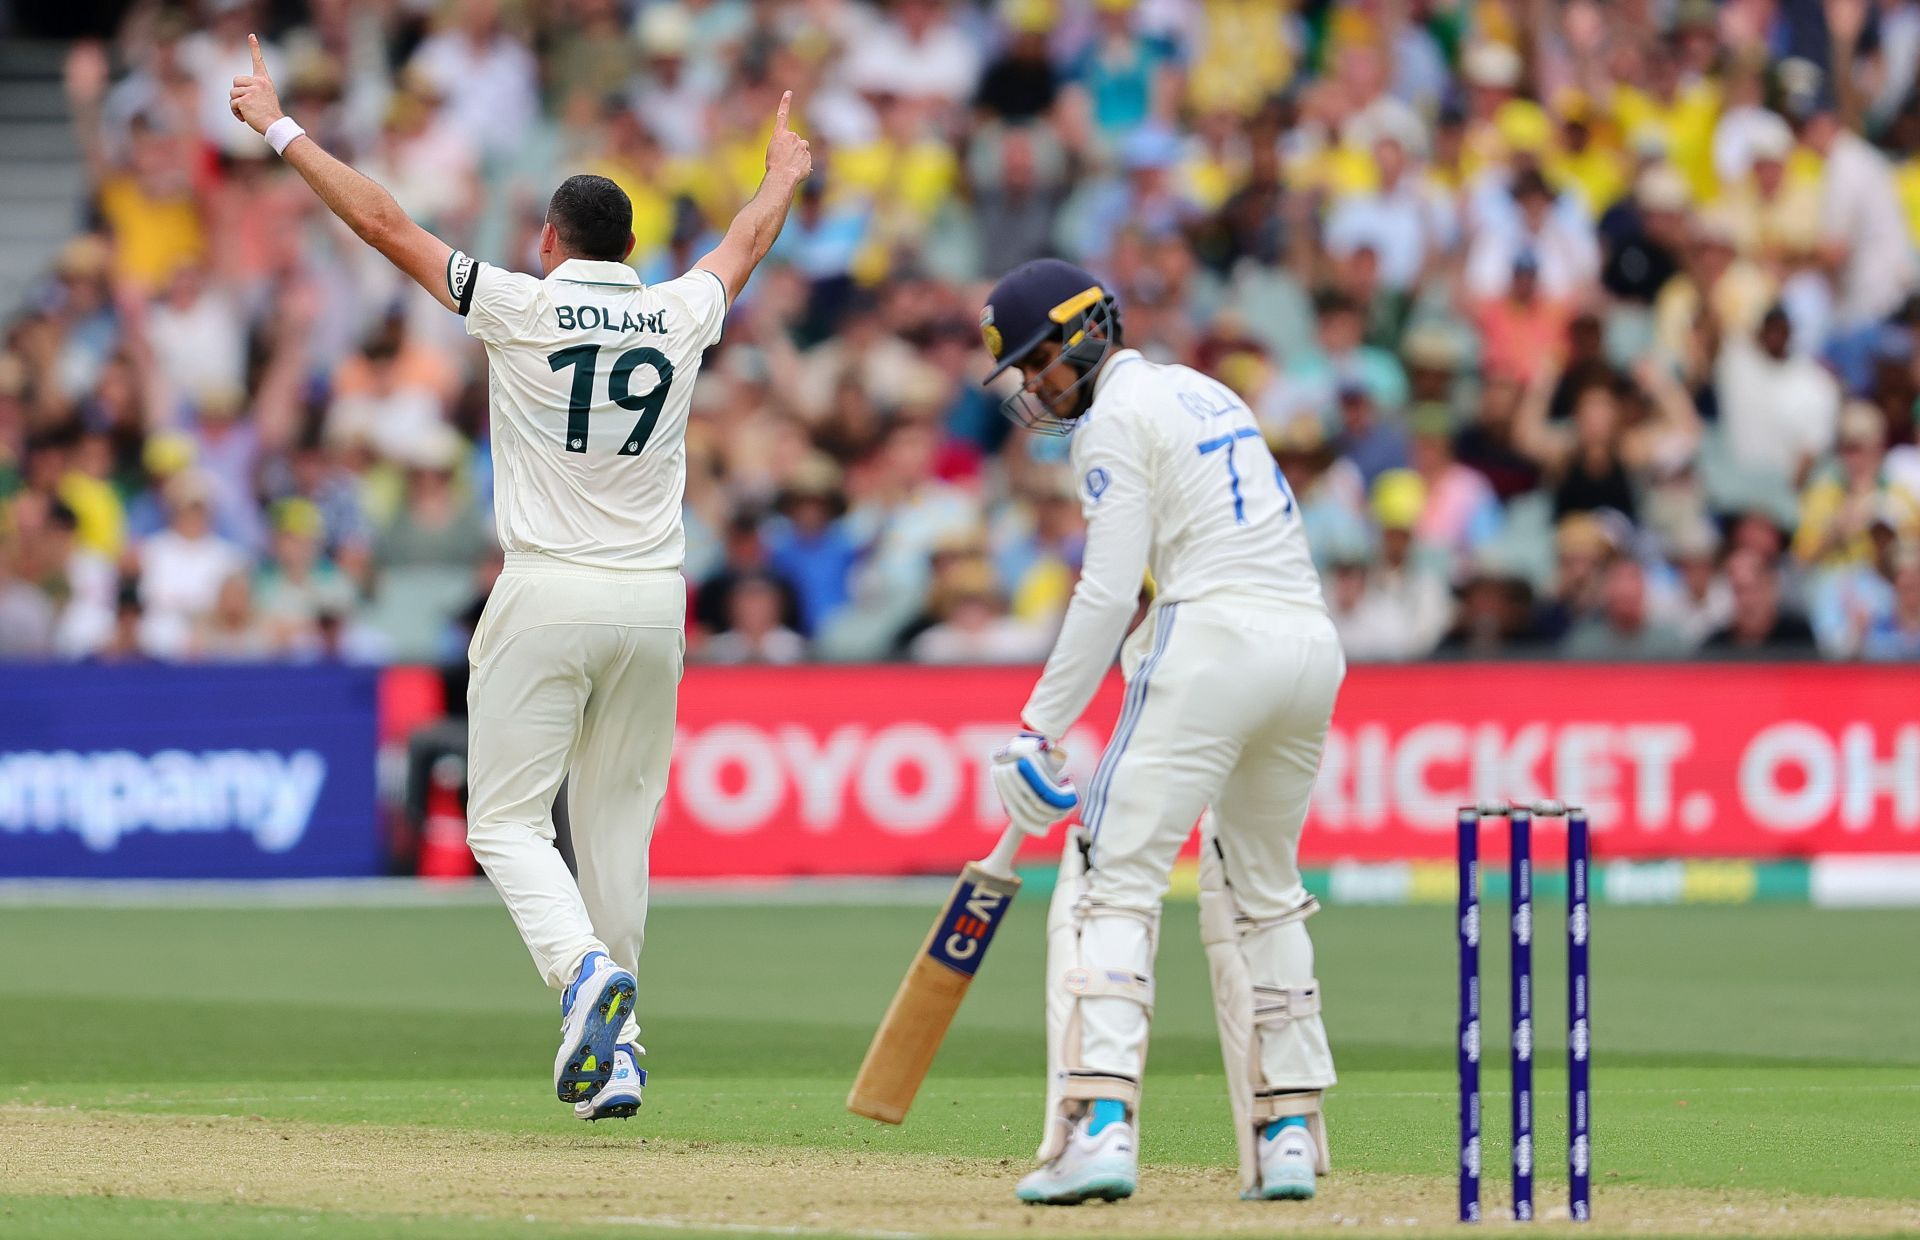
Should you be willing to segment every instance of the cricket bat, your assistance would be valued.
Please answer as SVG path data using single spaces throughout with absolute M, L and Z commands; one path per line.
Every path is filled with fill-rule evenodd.
M 1011 824 L 989 856 L 965 867 L 927 937 L 912 962 L 873 1039 L 846 1101 L 849 1112 L 896 1125 L 903 1122 L 1001 921 L 1020 885 L 1011 864 L 1025 833 Z

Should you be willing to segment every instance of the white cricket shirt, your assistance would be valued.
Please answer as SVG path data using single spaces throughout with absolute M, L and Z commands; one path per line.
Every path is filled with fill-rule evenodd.
M 720 339 L 727 298 L 720 277 L 702 269 L 650 288 L 624 263 L 569 259 L 543 279 L 501 269 L 456 252 L 449 261 L 448 286 L 471 335 L 485 343 L 490 365 L 490 412 L 497 537 L 507 552 L 535 552 L 599 568 L 679 570 L 684 554 L 685 437 L 694 383 L 704 351 Z
M 1094 695 L 1126 631 L 1146 569 L 1156 583 L 1155 606 L 1219 596 L 1250 608 L 1326 610 L 1297 505 L 1247 405 L 1224 384 L 1185 366 L 1149 363 L 1136 349 L 1116 352 L 1097 376 L 1091 409 L 1075 422 L 1069 451 L 1089 529 L 1082 571 L 1052 655 L 1022 715 L 1027 725 L 1054 739 L 1065 734 Z

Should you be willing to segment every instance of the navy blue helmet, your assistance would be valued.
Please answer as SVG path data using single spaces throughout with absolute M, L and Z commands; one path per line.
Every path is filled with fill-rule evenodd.
M 1121 325 L 1117 302 L 1091 273 L 1063 260 L 1048 258 L 1026 263 L 1005 275 L 995 286 L 981 315 L 982 336 L 995 363 L 988 382 L 1026 361 L 1045 341 L 1058 341 L 1061 350 L 1041 372 L 1030 374 L 1021 389 L 1001 402 L 1001 412 L 1019 424 L 1050 433 L 1064 433 L 1091 402 L 1091 376 L 1120 343 Z M 1038 390 L 1043 375 L 1066 365 L 1078 376 L 1069 388 L 1047 399 Z

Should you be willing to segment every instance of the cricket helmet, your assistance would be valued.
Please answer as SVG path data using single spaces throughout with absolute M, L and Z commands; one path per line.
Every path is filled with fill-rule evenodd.
M 1057 341 L 1062 349 L 1041 374 L 1063 364 L 1078 375 L 1072 387 L 1048 401 L 1036 392 L 1040 374 L 1031 375 L 1025 385 L 1001 402 L 1001 411 L 1016 423 L 1050 433 L 1065 433 L 1090 403 L 1092 375 L 1120 343 L 1121 325 L 1117 301 L 1090 272 L 1063 260 L 1048 258 L 1026 263 L 1003 276 L 993 289 L 980 317 L 982 337 L 995 363 L 988 382 L 1021 364 L 1047 340 Z

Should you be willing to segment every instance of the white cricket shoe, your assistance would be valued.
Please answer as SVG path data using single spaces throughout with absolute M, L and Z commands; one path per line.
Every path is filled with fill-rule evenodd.
M 1315 1196 L 1317 1147 L 1309 1129 L 1303 1124 L 1289 1124 L 1271 1136 L 1263 1134 L 1258 1139 L 1260 1187 L 1242 1196 L 1254 1199 L 1310 1200 Z
M 606 1085 L 591 1097 L 574 1104 L 576 1118 L 589 1121 L 611 1118 L 632 1118 L 641 1105 L 643 1087 L 647 1080 L 647 1072 L 638 1066 L 637 1057 L 645 1053 L 644 1048 L 636 1043 L 627 1043 L 617 1046 L 613 1057 L 614 1067 Z
M 1072 1205 L 1091 1200 L 1117 1201 L 1133 1195 L 1137 1184 L 1138 1159 L 1136 1134 L 1130 1122 L 1109 1122 L 1097 1136 L 1089 1134 L 1089 1118 L 1082 1118 L 1073 1128 L 1064 1151 L 1052 1161 L 1022 1178 L 1016 1190 L 1019 1199 L 1030 1204 Z

